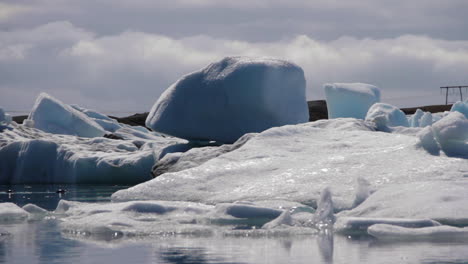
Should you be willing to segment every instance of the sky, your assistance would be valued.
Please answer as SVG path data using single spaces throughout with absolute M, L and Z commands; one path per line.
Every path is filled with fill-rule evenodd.
M 235 1 L 208 0 L 0 0 L 0 107 L 8 111 L 28 112 L 40 92 L 46 92 L 66 103 L 79 105 L 106 113 L 128 113 L 148 111 L 163 91 L 183 75 L 197 70 L 226 56 L 240 55 L 276 57 L 292 61 L 304 69 L 307 84 L 306 91 L 308 100 L 324 99 L 323 84 L 333 82 L 361 82 L 373 84 L 382 89 L 382 101 L 402 107 L 445 103 L 445 95 L 441 94 L 439 87 L 450 85 L 468 85 L 468 0 L 346 0 L 239 0 Z

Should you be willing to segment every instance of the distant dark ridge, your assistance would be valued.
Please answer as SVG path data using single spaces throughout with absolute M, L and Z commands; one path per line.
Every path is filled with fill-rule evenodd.
M 327 105 L 325 100 L 318 100 L 314 101 L 308 101 L 309 115 L 309 121 L 314 121 L 322 119 L 328 119 L 328 114 Z
M 419 107 L 405 108 L 401 108 L 401 109 L 404 113 L 408 115 L 410 114 L 414 114 L 418 108 L 425 112 L 429 112 L 434 113 L 448 111 L 451 109 L 452 105 L 453 104 L 448 104 L 450 105 L 432 105 Z
M 309 115 L 309 121 L 314 121 L 322 119 L 328 119 L 327 105 L 325 100 L 316 100 L 314 101 L 308 101 Z M 120 117 L 108 116 L 111 118 L 116 120 L 120 123 L 127 124 L 133 126 L 141 126 L 145 127 L 145 121 L 149 113 L 145 112 L 146 113 L 138 113 L 130 116 L 124 117 Z M 417 107 L 407 108 L 400 108 L 406 114 L 414 114 L 418 108 L 426 112 L 434 113 L 448 111 L 451 109 L 452 105 L 433 105 Z M 23 115 L 19 116 L 14 116 L 13 119 L 16 123 L 22 124 L 24 119 L 28 117 L 27 115 Z
M 12 117 L 13 121 L 14 121 L 19 124 L 22 124 L 24 120 L 28 118 L 28 115 L 22 115 L 18 116 L 14 116 Z
M 120 123 L 121 123 L 133 126 L 140 126 L 145 127 L 145 121 L 149 113 L 147 112 L 143 113 L 138 113 L 130 116 L 124 117 L 120 117 L 108 116 L 111 118 L 116 120 Z

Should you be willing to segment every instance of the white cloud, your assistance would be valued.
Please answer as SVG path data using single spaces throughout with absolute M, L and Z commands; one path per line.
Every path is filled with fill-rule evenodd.
M 468 41 L 454 41 L 434 39 L 426 36 L 405 35 L 394 38 L 380 39 L 343 37 L 330 41 L 321 41 L 302 35 L 280 41 L 262 42 L 253 42 L 216 38 L 208 36 L 198 36 L 183 38 L 175 38 L 162 35 L 131 31 L 110 35 L 99 35 L 77 27 L 68 22 L 54 22 L 34 28 L 0 32 L 0 106 L 11 110 L 28 108 L 40 91 L 45 91 L 57 96 L 66 102 L 80 104 L 103 111 L 116 110 L 147 111 L 163 90 L 182 75 L 198 69 L 227 55 L 268 56 L 288 59 L 303 67 L 306 75 L 309 100 L 323 97 L 322 84 L 328 82 L 367 82 L 380 86 L 383 90 L 383 98 L 400 105 L 443 103 L 443 98 L 439 95 L 438 86 L 468 83 Z M 404 98 L 410 98 L 407 103 Z

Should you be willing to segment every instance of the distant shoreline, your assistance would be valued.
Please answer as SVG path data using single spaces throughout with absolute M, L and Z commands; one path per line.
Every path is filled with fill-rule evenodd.
M 325 100 L 317 100 L 313 101 L 308 101 L 309 115 L 309 121 L 314 121 L 322 119 L 328 119 L 328 114 L 326 102 Z M 145 123 L 146 117 L 150 113 L 147 112 L 143 113 L 138 113 L 128 116 L 122 117 L 108 116 L 111 118 L 116 120 L 121 123 L 133 126 L 141 126 L 145 127 Z M 452 104 L 447 105 L 431 105 L 415 107 L 403 108 L 400 109 L 407 115 L 415 113 L 418 108 L 426 112 L 434 113 L 448 111 L 452 108 Z M 16 123 L 22 124 L 24 120 L 29 116 L 26 115 L 21 115 L 17 116 L 14 116 L 13 119 Z

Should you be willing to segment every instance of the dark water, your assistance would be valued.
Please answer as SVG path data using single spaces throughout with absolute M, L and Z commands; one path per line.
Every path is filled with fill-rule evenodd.
M 0 233 L 9 235 L 0 235 L 0 263 L 468 263 L 468 244 L 447 242 L 411 242 L 383 243 L 367 237 L 353 238 L 323 234 L 324 235 L 285 237 L 225 237 L 221 236 L 205 237 L 161 237 L 141 239 L 124 239 L 108 241 L 98 241 L 74 237 L 61 233 L 56 219 L 45 219 L 45 220 L 11 224 L 0 224 Z M 21 206 L 28 203 L 32 203 L 52 211 L 60 199 L 89 202 L 109 202 L 111 193 L 126 186 L 86 186 L 43 185 L 41 186 L 1 186 L 0 202 L 13 202 Z M 65 189 L 66 193 L 55 193 L 59 189 Z M 12 189 L 12 193 L 5 192 Z

